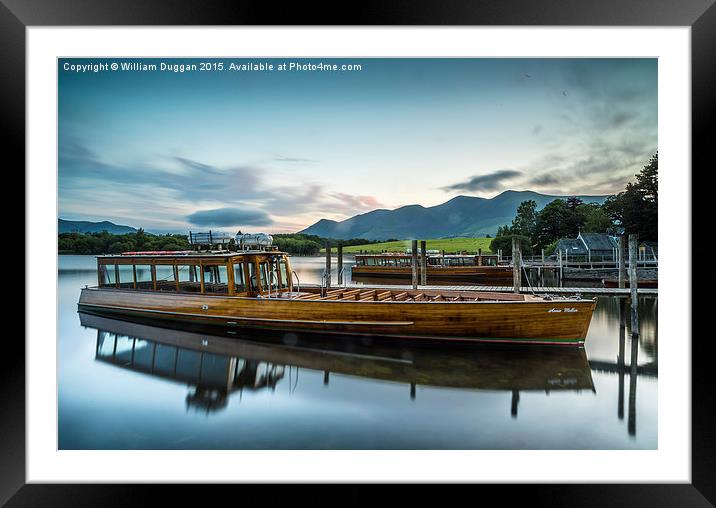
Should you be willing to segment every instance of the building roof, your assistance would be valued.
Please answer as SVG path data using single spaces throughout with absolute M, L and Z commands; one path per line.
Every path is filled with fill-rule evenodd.
M 566 239 L 560 239 L 557 245 L 555 250 L 560 251 L 566 252 L 570 255 L 573 254 L 584 255 L 588 254 L 584 244 L 578 239 Z
M 619 247 L 614 239 L 608 235 L 596 233 L 580 233 L 579 236 L 590 251 L 601 250 L 610 252 L 614 249 Z

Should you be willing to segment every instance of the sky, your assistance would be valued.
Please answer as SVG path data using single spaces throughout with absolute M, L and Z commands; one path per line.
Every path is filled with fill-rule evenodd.
M 212 230 L 277 233 L 298 231 L 323 218 L 340 220 L 379 208 L 391 209 L 410 204 L 435 206 L 461 194 L 490 198 L 506 190 L 529 190 L 556 195 L 612 194 L 621 191 L 657 150 L 657 59 L 170 59 L 58 59 L 58 177 L 59 217 L 70 220 L 110 221 L 155 232 L 179 232 Z M 156 65 L 156 69 L 123 70 L 122 64 Z

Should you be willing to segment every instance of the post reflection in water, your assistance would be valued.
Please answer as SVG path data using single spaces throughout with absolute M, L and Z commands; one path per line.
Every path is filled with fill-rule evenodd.
M 595 391 L 590 369 L 584 349 L 539 347 L 514 349 L 487 347 L 459 347 L 451 349 L 410 346 L 392 347 L 375 343 L 368 345 L 352 342 L 341 345 L 319 336 L 304 337 L 292 335 L 288 342 L 279 334 L 246 337 L 210 335 L 203 331 L 190 331 L 165 328 L 80 313 L 81 325 L 97 329 L 96 360 L 134 371 L 187 384 L 190 390 L 186 398 L 187 407 L 210 413 L 226 408 L 232 394 L 246 390 L 274 390 L 288 375 L 289 393 L 295 390 L 298 374 L 301 368 L 323 372 L 323 384 L 328 387 L 330 373 L 335 373 L 407 384 L 411 401 L 416 399 L 418 386 L 507 391 L 511 393 L 512 401 L 510 412 L 511 418 L 517 418 L 520 391 Z

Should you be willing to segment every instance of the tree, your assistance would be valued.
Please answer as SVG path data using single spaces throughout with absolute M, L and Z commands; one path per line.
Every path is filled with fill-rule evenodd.
M 139 228 L 139 229 L 135 234 L 135 241 L 136 249 L 139 250 L 143 250 L 146 244 L 147 238 L 143 229 L 144 228 Z
M 511 226 L 505 225 L 501 226 L 498 226 L 498 229 L 496 233 L 496 237 L 506 236 L 512 234 L 510 227 Z
M 613 222 L 623 230 L 625 234 L 638 234 L 641 240 L 658 240 L 658 151 L 652 157 L 636 177 L 636 182 L 627 184 L 626 190 L 614 196 L 610 196 L 604 203 L 603 208 Z
M 601 233 L 614 234 L 614 229 L 613 224 L 609 216 L 602 207 L 595 203 L 582 204 L 579 210 L 582 218 L 581 223 L 581 231 L 588 233 Z
M 530 238 L 522 235 L 503 235 L 493 239 L 490 244 L 490 252 L 497 252 L 501 249 L 503 255 L 512 255 L 512 239 L 514 238 L 519 239 L 522 253 L 530 256 L 534 251 L 532 247 Z
M 561 199 L 556 199 L 546 205 L 537 215 L 535 230 L 535 242 L 538 248 L 542 248 L 553 242 L 554 240 L 570 236 L 572 232 L 572 219 L 573 211 L 568 208 L 567 202 Z
M 511 230 L 512 234 L 524 236 L 530 239 L 534 239 L 536 231 L 537 205 L 534 200 L 529 200 L 527 201 L 523 201 L 519 206 L 515 217 L 512 222 Z

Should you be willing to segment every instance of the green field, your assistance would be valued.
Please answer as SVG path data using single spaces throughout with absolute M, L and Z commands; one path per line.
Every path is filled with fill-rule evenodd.
M 471 253 L 476 253 L 480 248 L 484 254 L 490 253 L 489 245 L 493 238 L 450 238 L 446 239 L 427 239 L 427 250 L 443 250 L 447 253 L 452 253 L 464 251 Z M 391 252 L 403 252 L 411 247 L 411 240 L 403 240 L 405 241 L 384 242 L 380 243 L 349 246 L 343 248 L 343 253 L 357 253 L 361 251 L 369 253 L 379 253 L 384 251 Z

